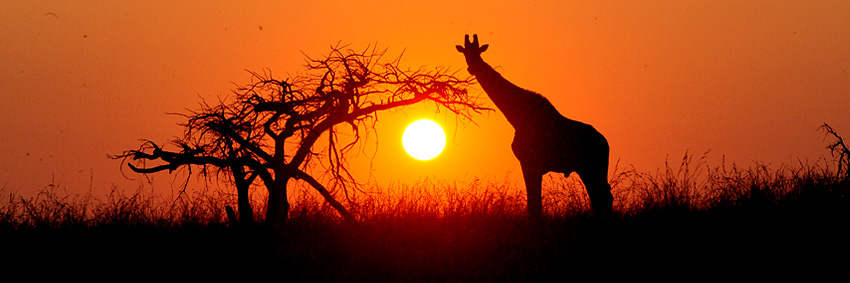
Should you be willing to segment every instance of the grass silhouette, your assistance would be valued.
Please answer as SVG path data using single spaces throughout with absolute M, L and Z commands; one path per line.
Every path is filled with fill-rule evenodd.
M 0 204 L 0 236 L 7 247 L 4 256 L 25 262 L 50 260 L 53 264 L 116 264 L 144 269 L 145 264 L 192 266 L 269 267 L 288 279 L 318 281 L 407 281 L 411 279 L 447 281 L 522 281 L 571 277 L 572 271 L 585 272 L 590 268 L 637 267 L 677 272 L 698 269 L 724 270 L 741 268 L 753 272 L 753 262 L 778 270 L 787 265 L 798 269 L 810 266 L 845 264 L 849 249 L 847 225 L 850 214 L 850 183 L 832 160 L 774 168 L 759 164 L 749 167 L 707 165 L 703 156 L 685 155 L 677 167 L 668 166 L 654 173 L 618 169 L 612 179 L 615 217 L 599 220 L 590 216 L 590 206 L 581 183 L 573 178 L 544 181 L 544 219 L 531 223 L 526 216 L 524 191 L 509 182 L 475 180 L 470 183 L 429 180 L 409 185 L 398 185 L 368 194 L 351 196 L 358 224 L 347 224 L 318 196 L 306 194 L 291 200 L 293 207 L 284 233 L 275 236 L 259 227 L 229 227 L 223 207 L 237 203 L 234 194 L 206 190 L 176 198 L 164 198 L 142 190 L 126 193 L 115 189 L 103 199 L 87 194 L 70 194 L 55 186 L 49 186 L 30 199 L 2 190 L 5 201 Z M 92 259 L 83 263 L 74 259 L 82 255 Z

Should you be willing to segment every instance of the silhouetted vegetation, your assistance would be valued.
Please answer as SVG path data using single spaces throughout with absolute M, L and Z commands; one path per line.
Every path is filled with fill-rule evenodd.
M 111 157 L 131 162 L 128 166 L 133 172 L 148 174 L 167 170 L 171 172 L 182 167 L 201 167 L 198 171 L 206 177 L 214 176 L 235 184 L 238 194 L 239 222 L 253 222 L 253 211 L 248 196 L 254 182 L 266 188 L 268 195 L 265 223 L 282 226 L 288 218 L 289 207 L 287 188 L 291 180 L 300 180 L 310 185 L 345 219 L 353 222 L 353 216 L 337 198 L 348 198 L 360 185 L 349 172 L 347 156 L 374 132 L 378 113 L 415 104 L 428 102 L 457 114 L 457 119 L 471 119 L 470 115 L 485 109 L 474 95 L 469 95 L 467 89 L 473 81 L 470 77 L 462 78 L 448 68 L 439 67 L 432 70 L 401 68 L 401 58 L 386 60 L 384 51 L 372 48 L 359 52 L 335 45 L 328 55 L 315 59 L 308 57 L 304 73 L 290 78 L 276 79 L 270 72 L 252 73 L 254 82 L 235 89 L 233 99 L 224 99 L 211 105 L 203 101 L 200 109 L 185 115 L 184 135 L 166 145 L 174 149 L 168 149 L 150 140 L 143 141 L 139 148 Z M 232 222 L 237 222 L 235 210 L 227 209 Z
M 840 168 L 847 168 L 847 159 L 821 160 L 816 163 L 774 167 L 760 164 L 744 167 L 729 165 L 709 166 L 702 157 L 686 154 L 678 166 L 668 166 L 653 174 L 619 169 L 612 178 L 616 216 L 608 219 L 592 218 L 588 199 L 578 179 L 553 179 L 544 183 L 544 218 L 539 221 L 527 220 L 524 191 L 507 181 L 481 180 L 466 183 L 432 180 L 380 189 L 355 201 L 361 205 L 351 211 L 358 223 L 347 223 L 322 197 L 306 189 L 289 199 L 293 206 L 284 232 L 276 236 L 261 228 L 229 227 L 223 208 L 237 201 L 232 193 L 208 191 L 185 194 L 176 199 L 153 195 L 144 191 L 127 193 L 117 190 L 102 198 L 86 194 L 68 194 L 51 185 L 36 196 L 28 199 L 3 190 L 6 200 L 0 206 L 0 234 L 4 243 L 11 243 L 5 254 L 6 258 L 29 260 L 50 258 L 54 264 L 81 265 L 103 262 L 144 269 L 147 263 L 180 265 L 187 271 L 214 266 L 249 269 L 269 265 L 285 279 L 350 281 L 376 279 L 390 281 L 427 280 L 526 281 L 538 278 L 570 278 L 577 272 L 608 268 L 646 268 L 641 274 L 660 272 L 666 275 L 688 272 L 735 273 L 806 271 L 845 264 L 850 245 L 846 226 L 850 217 L 850 183 Z M 91 260 L 83 262 L 73 260 L 82 254 Z

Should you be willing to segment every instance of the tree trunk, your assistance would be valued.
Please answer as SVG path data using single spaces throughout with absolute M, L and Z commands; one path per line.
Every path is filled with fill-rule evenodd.
M 249 225 L 254 222 L 253 215 L 253 210 L 250 203 L 249 196 L 249 185 L 244 184 L 241 186 L 237 186 L 238 198 L 239 222 L 243 225 Z
M 269 190 L 266 219 L 266 226 L 276 230 L 285 226 L 290 206 L 287 199 L 287 193 L 286 189 L 288 181 L 292 177 L 283 176 L 276 176 L 273 186 L 268 187 Z
M 253 215 L 253 210 L 250 203 L 249 196 L 249 191 L 253 178 L 247 178 L 247 174 L 241 165 L 231 166 L 231 172 L 233 173 L 234 181 L 237 191 L 239 218 L 239 222 L 243 225 L 249 225 L 254 222 Z

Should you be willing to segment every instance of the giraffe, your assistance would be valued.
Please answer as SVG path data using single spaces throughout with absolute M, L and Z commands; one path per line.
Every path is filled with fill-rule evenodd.
M 479 46 L 477 33 L 471 43 L 467 34 L 464 46 L 456 45 L 457 50 L 465 56 L 469 73 L 474 75 L 485 92 L 514 128 L 515 134 L 511 146 L 513 153 L 520 163 L 527 193 L 527 208 L 530 219 L 539 219 L 542 212 L 541 184 L 543 175 L 549 172 L 558 172 L 567 176 L 573 172 L 577 173 L 587 189 L 594 215 L 603 217 L 612 215 L 612 206 L 613 198 L 607 178 L 608 169 L 609 147 L 607 139 L 592 126 L 584 123 L 566 118 L 542 95 L 519 87 L 504 78 L 481 58 L 481 53 L 487 50 L 488 44 Z

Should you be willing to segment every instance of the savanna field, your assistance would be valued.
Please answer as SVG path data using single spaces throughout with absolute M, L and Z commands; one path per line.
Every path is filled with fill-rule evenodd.
M 524 281 L 536 279 L 570 278 L 572 273 L 605 270 L 643 270 L 606 275 L 619 277 L 660 272 L 671 275 L 692 272 L 767 274 L 774 276 L 788 272 L 839 272 L 847 262 L 850 210 L 846 160 L 827 161 L 774 168 L 767 166 L 707 166 L 698 156 L 686 155 L 679 164 L 651 174 L 618 169 L 612 179 L 617 216 L 602 220 L 591 216 L 587 197 L 579 180 L 550 177 L 544 185 L 546 217 L 539 222 L 526 219 L 524 191 L 507 183 L 477 181 L 465 184 L 430 180 L 359 195 L 352 209 L 359 221 L 346 224 L 320 197 L 304 194 L 290 202 L 294 205 L 284 231 L 270 233 L 259 223 L 253 226 L 229 226 L 224 207 L 237 201 L 231 193 L 212 191 L 187 193 L 177 198 L 163 198 L 140 190 L 125 192 L 117 189 L 107 196 L 65 193 L 63 188 L 48 186 L 33 198 L 23 198 L 5 190 L 0 217 L 6 266 L 32 265 L 83 270 L 117 266 L 128 271 L 156 272 L 155 268 L 169 268 L 182 273 L 216 270 L 227 272 L 250 271 L 285 274 L 288 279 L 319 281 L 423 280 Z
M 850 137 L 850 35 L 850 1 L 337 1 L 109 1 L 59 1 L 29 0 L 0 3 L 0 209 L 0 282 L 222 282 L 715 282 L 850 282 L 850 150 L 842 137 Z M 582 172 L 565 176 L 549 169 Z

